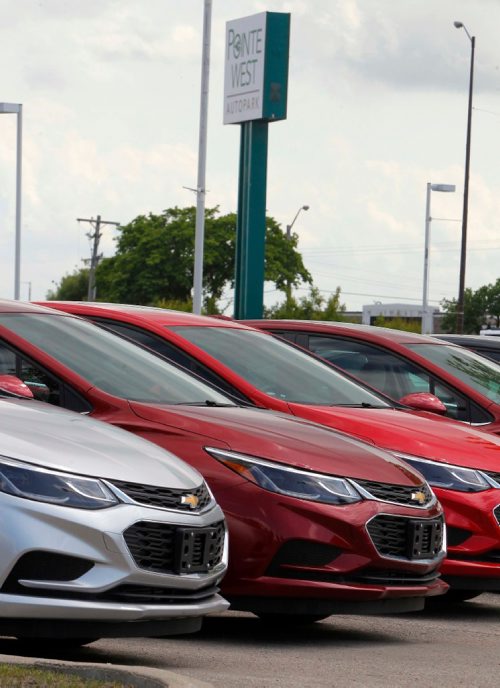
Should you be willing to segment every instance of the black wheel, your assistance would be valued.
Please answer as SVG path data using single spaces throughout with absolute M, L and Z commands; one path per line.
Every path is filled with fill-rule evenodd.
M 270 626 L 282 626 L 286 628 L 288 626 L 301 626 L 313 624 L 329 617 L 329 614 L 290 614 L 268 613 L 256 613 L 261 622 Z

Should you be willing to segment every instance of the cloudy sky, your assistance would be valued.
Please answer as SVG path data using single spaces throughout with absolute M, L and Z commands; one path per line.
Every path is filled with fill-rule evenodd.
M 500 277 L 500 0 L 354 0 L 213 0 L 207 162 L 207 204 L 228 212 L 236 210 L 240 126 L 222 124 L 225 22 L 264 11 L 291 12 L 291 29 L 288 119 L 270 125 L 267 209 L 284 228 L 302 205 L 309 205 L 294 224 L 305 263 L 325 297 L 339 285 L 348 310 L 376 302 L 422 302 L 426 183 L 456 184 L 456 194 L 431 193 L 430 304 L 457 296 L 471 43 L 463 29 L 454 29 L 453 20 L 461 20 L 476 39 L 466 285 L 475 289 Z M 184 187 L 196 187 L 203 12 L 204 0 L 0 0 L 0 102 L 24 103 L 21 298 L 42 299 L 53 286 L 90 256 L 89 224 L 78 224 L 77 218 L 96 218 L 126 224 L 139 214 L 158 213 L 167 207 L 195 205 L 195 195 Z M 0 116 L 0 294 L 7 299 L 14 296 L 15 162 L 16 116 Z M 115 229 L 107 227 L 100 247 L 105 255 L 113 255 Z M 274 303 L 280 296 L 266 284 L 266 303 Z

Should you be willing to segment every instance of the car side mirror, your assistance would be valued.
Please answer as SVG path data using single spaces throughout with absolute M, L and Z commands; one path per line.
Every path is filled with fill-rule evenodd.
M 19 378 L 17 376 L 4 374 L 6 375 L 0 375 L 0 391 L 3 390 L 10 393 L 26 398 L 34 399 L 34 394 L 26 384 Z
M 423 392 L 419 393 L 412 393 L 402 397 L 399 401 L 400 403 L 415 409 L 435 413 L 441 415 L 445 415 L 447 411 L 447 407 L 445 405 L 438 397 L 433 394 Z

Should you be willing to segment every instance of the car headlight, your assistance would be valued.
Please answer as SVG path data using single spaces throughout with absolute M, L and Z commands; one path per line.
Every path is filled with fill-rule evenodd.
M 248 480 L 269 491 L 305 500 L 338 505 L 348 504 L 360 501 L 363 499 L 357 490 L 347 480 L 323 474 L 306 471 L 230 451 L 205 446 L 207 452 L 229 468 Z
M 481 471 L 443 463 L 426 460 L 398 453 L 397 457 L 408 463 L 423 475 L 431 486 L 466 492 L 478 492 L 486 490 L 496 486 L 492 480 Z
M 95 479 L 45 469 L 5 457 L 0 457 L 0 491 L 21 498 L 69 507 L 85 509 L 101 509 L 113 506 L 120 502 L 117 498 L 102 481 Z

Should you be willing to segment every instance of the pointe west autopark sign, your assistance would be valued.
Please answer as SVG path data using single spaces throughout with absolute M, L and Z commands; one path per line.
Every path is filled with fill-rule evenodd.
M 224 97 L 224 124 L 240 123 L 255 120 L 274 121 L 286 118 L 287 102 L 289 39 L 290 29 L 290 15 L 285 13 L 265 12 L 227 22 L 226 27 Z

